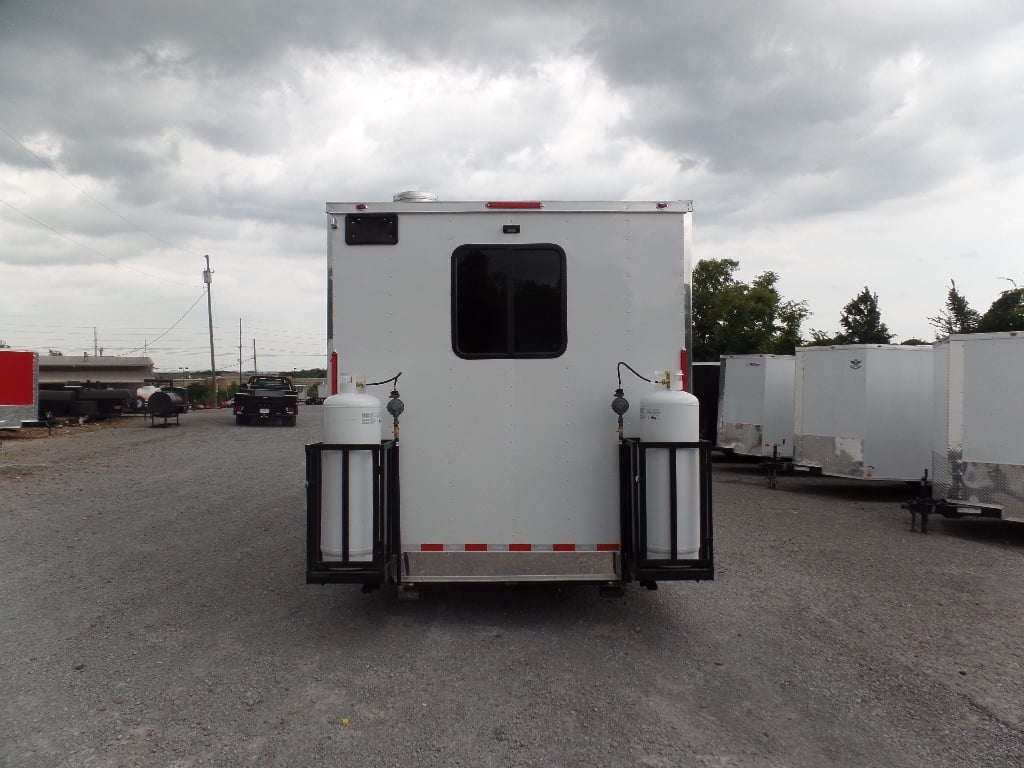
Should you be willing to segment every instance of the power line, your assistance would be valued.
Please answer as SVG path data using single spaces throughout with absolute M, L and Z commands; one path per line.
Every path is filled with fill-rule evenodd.
M 79 192 L 87 197 L 95 203 L 134 228 L 161 243 L 181 251 L 178 246 L 152 233 L 112 208 L 72 181 L 58 169 L 48 160 L 38 155 L 12 134 L 1 124 L 0 130 L 8 139 L 17 144 L 25 151 Z
M 161 339 L 169 333 L 186 317 L 205 295 L 205 291 L 198 296 L 198 297 L 182 316 L 171 326 L 165 331 L 152 341 L 155 343 Z M 128 354 L 139 351 L 141 349 L 146 349 L 149 345 L 148 340 L 145 347 L 141 347 L 131 350 Z
M 5 200 L 0 199 L 0 203 L 6 206 L 36 224 L 48 230 L 78 247 L 92 252 L 116 266 L 121 267 L 156 280 L 184 286 L 186 284 L 164 278 L 124 264 L 120 264 L 117 260 L 97 249 L 80 242 L 53 227 L 26 213 Z

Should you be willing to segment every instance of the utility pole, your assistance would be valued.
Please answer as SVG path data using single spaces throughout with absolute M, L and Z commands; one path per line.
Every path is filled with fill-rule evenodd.
M 254 375 L 259 373 L 258 372 L 256 358 L 256 342 L 253 338 L 253 371 Z
M 205 255 L 206 267 L 203 273 L 203 277 L 207 290 L 209 325 L 210 356 L 211 368 L 211 374 L 213 383 L 211 399 L 211 406 L 217 407 L 217 378 L 215 362 L 214 341 L 212 310 L 212 277 L 213 271 L 210 267 L 209 255 Z
M 243 369 L 242 346 L 242 318 L 239 319 L 239 348 L 238 346 L 239 353 L 239 387 L 241 387 L 243 382 Z

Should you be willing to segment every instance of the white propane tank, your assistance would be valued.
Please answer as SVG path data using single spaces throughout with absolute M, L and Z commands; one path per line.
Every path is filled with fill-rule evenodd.
M 671 372 L 668 387 L 659 382 L 655 389 L 640 400 L 640 438 L 642 443 L 699 443 L 699 404 L 696 397 L 682 389 L 683 375 L 681 371 Z M 652 559 L 670 559 L 671 553 L 670 448 L 648 448 L 646 452 L 646 469 L 647 558 Z M 699 448 L 676 449 L 676 475 L 677 513 L 676 558 L 690 559 L 698 557 L 700 544 L 700 509 Z M 663 379 L 670 372 L 658 371 L 656 378 Z
M 136 389 L 136 394 L 143 402 L 147 402 L 150 396 L 155 392 L 160 391 L 158 387 L 151 385 L 147 385 Z
M 365 392 L 362 377 L 345 374 L 339 374 L 339 393 L 326 398 L 323 405 L 323 443 L 330 444 L 379 445 L 381 441 L 381 401 Z M 373 490 L 375 479 L 372 454 L 363 450 L 348 453 L 349 461 L 348 526 L 349 560 L 368 561 L 373 559 Z M 342 485 L 344 455 L 339 451 L 324 451 L 322 455 L 321 538 L 322 557 L 326 561 L 338 561 L 344 558 L 343 535 L 344 531 Z

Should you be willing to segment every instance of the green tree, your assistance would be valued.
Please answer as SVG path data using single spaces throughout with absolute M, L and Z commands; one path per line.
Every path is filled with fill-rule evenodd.
M 815 345 L 867 344 L 889 344 L 893 336 L 882 321 L 877 297 L 866 285 L 859 294 L 844 306 L 839 322 L 843 330 L 834 336 L 818 330 L 812 330 L 812 340 Z
M 796 348 L 804 343 L 801 334 L 801 327 L 809 312 L 806 301 L 787 300 L 780 303 L 778 309 L 779 332 L 775 339 L 769 352 L 770 354 L 790 355 L 794 354 Z
M 789 355 L 801 343 L 800 328 L 808 313 L 806 302 L 784 301 L 777 288 L 779 276 L 770 270 L 761 274 L 748 284 L 734 277 L 740 263 L 731 259 L 711 259 L 698 262 L 693 272 L 693 361 L 717 361 L 722 354 L 772 353 Z
M 979 312 L 970 307 L 966 299 L 957 289 L 955 281 L 951 280 L 951 287 L 947 293 L 945 307 L 937 316 L 928 318 L 929 323 L 939 331 L 938 337 L 944 337 L 954 334 L 967 334 L 975 331 L 982 317 Z
M 976 332 L 1018 331 L 1024 330 L 1024 288 L 1015 287 L 1012 289 L 1003 291 L 981 318 L 976 327 Z
M 193 382 L 187 386 L 187 396 L 190 403 L 209 403 L 211 394 L 211 384 Z
M 10 348 L 10 345 L 5 341 L 1 339 L 0 340 L 0 349 L 5 349 Z

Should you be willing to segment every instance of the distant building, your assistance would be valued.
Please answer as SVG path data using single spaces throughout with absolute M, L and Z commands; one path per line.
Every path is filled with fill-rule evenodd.
M 153 376 L 154 365 L 152 359 L 145 357 L 39 355 L 39 386 L 72 384 L 77 385 L 93 384 L 113 388 L 135 390 L 143 385 L 145 380 Z

